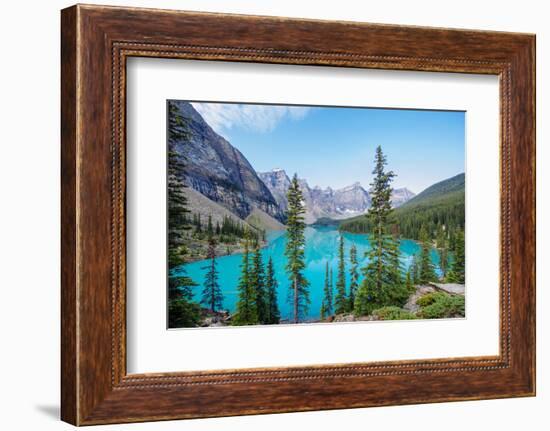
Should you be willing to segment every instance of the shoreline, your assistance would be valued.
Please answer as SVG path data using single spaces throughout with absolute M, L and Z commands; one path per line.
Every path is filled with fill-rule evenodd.
M 238 244 L 232 244 L 218 243 L 216 247 L 216 258 L 241 254 L 245 251 L 241 244 L 240 240 Z M 280 236 L 277 237 L 260 241 L 260 249 L 264 249 L 272 242 Z M 204 258 L 190 258 L 186 261 L 184 265 L 203 261 L 208 260 L 205 256 Z M 270 233 L 277 232 L 281 232 L 281 236 L 287 230 L 271 230 L 266 232 L 266 238 L 268 238 Z M 230 248 L 230 253 L 227 252 L 227 248 Z

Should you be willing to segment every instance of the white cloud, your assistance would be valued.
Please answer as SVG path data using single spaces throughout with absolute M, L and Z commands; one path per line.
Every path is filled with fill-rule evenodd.
M 298 120 L 304 118 L 311 108 L 307 107 L 271 105 L 234 104 L 228 103 L 192 103 L 195 109 L 202 115 L 205 120 L 215 131 L 220 132 L 229 130 L 234 127 L 241 127 L 260 132 L 268 132 L 274 130 L 278 123 L 287 118 Z

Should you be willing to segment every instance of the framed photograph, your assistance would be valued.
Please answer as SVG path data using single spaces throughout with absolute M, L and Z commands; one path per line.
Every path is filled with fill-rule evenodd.
M 62 420 L 82 425 L 528 396 L 535 395 L 535 36 L 522 34 L 80 5 L 62 10 Z

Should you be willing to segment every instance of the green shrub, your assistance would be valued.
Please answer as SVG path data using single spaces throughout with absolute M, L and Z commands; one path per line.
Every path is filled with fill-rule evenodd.
M 195 327 L 199 325 L 200 321 L 200 306 L 184 298 L 180 299 L 169 300 L 168 313 L 169 320 L 168 324 L 169 328 L 174 328 Z
M 445 297 L 449 296 L 448 294 L 441 292 L 433 292 L 424 295 L 416 300 L 416 304 L 422 307 L 425 307 L 430 305 L 434 303 L 435 302 L 444 300 Z
M 440 292 L 435 292 L 423 296 L 416 301 L 421 307 L 417 314 L 418 317 L 428 319 L 439 318 L 464 317 L 465 313 L 465 298 L 461 295 L 451 295 Z
M 376 317 L 380 320 L 411 320 L 416 318 L 414 314 L 395 306 L 386 306 L 373 311 L 372 315 Z

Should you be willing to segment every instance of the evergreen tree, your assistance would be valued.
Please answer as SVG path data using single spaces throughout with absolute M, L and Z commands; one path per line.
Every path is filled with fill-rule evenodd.
M 428 234 L 425 228 L 423 227 L 420 232 L 421 244 L 421 250 L 419 268 L 419 282 L 423 284 L 433 281 L 437 281 L 437 277 L 435 271 L 435 267 L 431 259 L 431 245 Z
M 183 264 L 186 251 L 184 244 L 184 232 L 190 228 L 187 223 L 187 216 L 190 212 L 187 208 L 187 199 L 184 192 L 185 186 L 182 181 L 185 171 L 185 166 L 182 155 L 178 154 L 176 145 L 184 143 L 191 137 L 186 123 L 178 108 L 174 103 L 169 102 L 168 129 L 168 188 L 167 192 L 168 202 L 168 265 L 169 269 Z
M 334 284 L 333 280 L 334 280 L 333 274 L 333 270 L 331 266 L 329 269 L 329 288 L 331 293 L 331 297 L 333 298 Z
M 406 272 L 406 280 L 405 282 L 406 288 L 409 293 L 413 293 L 415 290 L 415 288 L 413 284 L 413 281 L 410 270 Z
M 255 292 L 251 289 L 250 274 L 250 258 L 249 241 L 248 237 L 245 237 L 244 244 L 244 251 L 242 255 L 241 272 L 238 288 L 239 296 L 236 308 L 236 312 L 232 319 L 232 324 L 237 326 L 244 325 L 250 325 L 258 323 L 258 319 L 256 305 L 256 299 Z
M 168 201 L 168 327 L 173 328 L 198 326 L 200 319 L 200 306 L 193 301 L 193 293 L 192 289 L 199 285 L 186 274 L 183 266 L 187 252 L 184 242 L 185 236 L 185 231 L 189 230 L 187 200 L 184 192 L 185 186 L 182 180 L 185 173 L 185 166 L 182 155 L 177 152 L 176 144 L 184 144 L 191 137 L 187 125 L 176 104 L 170 102 L 168 106 L 168 179 L 167 195 Z
M 174 270 L 170 271 L 168 279 L 168 299 L 173 300 L 185 298 L 191 299 L 193 296 L 192 288 L 199 285 L 193 281 L 191 277 L 187 276 L 185 271 L 183 267 L 179 268 L 177 274 Z
M 200 321 L 200 306 L 193 301 L 193 288 L 199 285 L 190 278 L 192 277 L 187 276 L 184 267 L 182 266 L 176 269 L 169 270 L 168 285 L 168 328 L 194 327 L 199 325 Z
M 195 327 L 199 325 L 200 321 L 200 307 L 197 303 L 193 302 L 193 293 L 192 289 L 199 285 L 185 274 L 183 267 L 179 267 L 177 275 L 174 270 L 170 272 L 168 279 L 168 328 Z
M 210 237 L 207 254 L 207 258 L 209 263 L 201 269 L 208 271 L 206 273 L 203 287 L 201 303 L 205 305 L 211 312 L 215 312 L 222 307 L 223 297 L 220 286 L 218 282 L 218 278 L 219 274 L 217 270 L 216 255 L 216 243 L 214 239 Z
M 338 253 L 338 270 L 336 288 L 336 293 L 334 306 L 336 314 L 340 314 L 344 313 L 348 310 L 349 304 L 346 292 L 345 268 L 344 253 L 344 242 L 343 237 L 344 236 L 340 235 Z
M 465 284 L 465 246 L 464 231 L 457 231 L 455 239 L 455 247 L 453 259 L 450 270 L 447 276 L 447 280 L 454 283 Z
M 419 268 L 418 259 L 418 254 L 414 254 L 413 257 L 412 262 L 409 268 L 409 271 L 411 275 L 411 279 L 414 285 L 421 283 L 420 282 Z
M 452 228 L 450 228 L 449 231 L 449 249 L 453 251 L 454 252 L 456 248 L 456 230 Z
M 444 227 L 440 227 L 437 237 L 436 241 L 439 254 L 439 267 L 441 271 L 443 280 L 446 278 L 448 262 L 448 242 L 446 234 Z
M 197 215 L 197 219 L 196 230 L 198 233 L 202 233 L 202 228 L 201 215 L 199 212 Z
M 330 279 L 329 267 L 329 263 L 327 261 L 326 265 L 325 276 L 325 280 L 323 292 L 323 298 L 321 306 L 321 320 L 333 314 L 333 294 L 332 283 Z
M 357 291 L 358 287 L 359 273 L 358 274 L 359 266 L 357 256 L 357 247 L 353 243 L 350 249 L 350 261 L 351 265 L 350 270 L 350 287 L 349 292 L 348 311 L 353 311 L 354 304 Z
M 409 292 L 406 287 L 405 281 L 402 275 L 403 271 L 399 257 L 399 244 L 397 240 L 394 240 L 388 248 L 389 265 L 390 269 L 389 275 L 390 283 L 393 283 L 393 286 L 386 290 L 385 305 L 394 306 L 401 306 L 405 304 L 409 296 Z
M 289 292 L 289 299 L 292 304 L 292 316 L 294 323 L 298 323 L 301 317 L 306 313 L 310 302 L 308 289 L 309 283 L 302 273 L 305 268 L 305 234 L 304 236 L 305 224 L 304 219 L 305 209 L 303 203 L 304 199 L 299 184 L 297 175 L 295 174 L 291 182 L 287 195 L 288 206 L 287 215 L 287 240 L 285 248 L 285 255 L 287 259 L 286 270 L 290 281 Z
M 396 175 L 391 171 L 385 171 L 386 159 L 379 145 L 376 150 L 375 161 L 375 167 L 373 171 L 374 178 L 371 184 L 371 206 L 367 214 L 372 229 L 369 238 L 371 246 L 370 250 L 365 253 L 369 263 L 362 269 L 364 279 L 357 293 L 354 306 L 354 314 L 363 315 L 369 314 L 375 309 L 390 305 L 401 306 L 406 300 L 408 295 L 402 280 L 399 259 L 398 241 L 391 235 L 390 224 L 390 217 L 392 213 L 391 197 L 392 191 L 391 183 Z
M 207 233 L 208 237 L 210 238 L 213 236 L 214 232 L 212 221 L 212 216 L 210 215 L 208 216 Z
M 279 323 L 280 319 L 280 312 L 278 306 L 277 291 L 278 287 L 278 283 L 275 277 L 273 263 L 271 256 L 268 261 L 267 268 L 266 281 L 267 301 L 266 308 L 267 312 L 265 324 L 275 324 Z
M 200 306 L 196 303 L 184 298 L 181 299 L 169 300 L 168 305 L 168 328 L 180 328 L 197 327 L 200 323 Z
M 255 241 L 254 254 L 252 258 L 252 263 L 250 269 L 250 273 L 249 277 L 250 281 L 250 289 L 255 297 L 257 316 L 259 323 L 267 323 L 267 317 L 268 313 L 267 304 L 267 296 L 265 284 L 264 268 L 262 260 L 261 251 L 258 241 Z
M 444 280 L 446 278 L 448 270 L 448 262 L 449 258 L 448 253 L 448 249 L 445 244 L 443 247 L 439 249 L 439 267 L 441 271 L 441 276 Z

